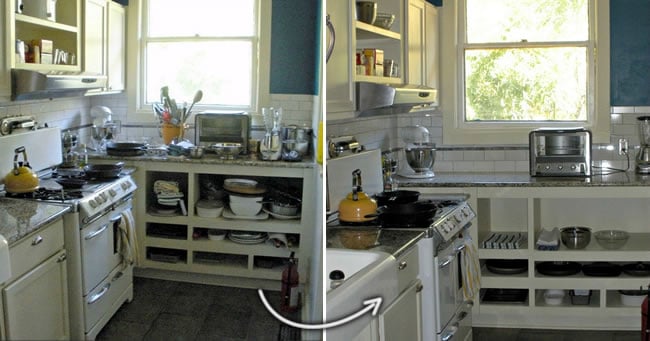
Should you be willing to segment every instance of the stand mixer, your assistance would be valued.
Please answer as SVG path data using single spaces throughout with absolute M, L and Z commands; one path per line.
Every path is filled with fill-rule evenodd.
M 435 161 L 436 147 L 435 143 L 430 142 L 430 133 L 425 127 L 419 126 L 413 126 L 404 128 L 404 141 L 406 145 L 404 149 L 407 163 L 409 167 L 404 167 L 400 175 L 409 178 L 429 178 L 434 176 L 432 169 Z
M 119 131 L 119 121 L 113 121 L 112 116 L 112 112 L 110 108 L 103 106 L 92 106 L 90 113 L 93 119 L 92 136 L 96 152 L 104 152 L 105 150 L 106 143 L 114 138 Z
M 636 158 L 636 173 L 643 174 L 650 174 L 650 116 L 641 116 L 637 118 L 639 130 L 640 148 Z

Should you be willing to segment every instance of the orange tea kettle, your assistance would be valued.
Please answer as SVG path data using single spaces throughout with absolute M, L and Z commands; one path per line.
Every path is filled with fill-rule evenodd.
M 39 178 L 32 170 L 28 162 L 25 147 L 22 146 L 15 149 L 14 162 L 14 167 L 4 178 L 5 190 L 10 193 L 26 193 L 35 191 L 39 185 Z M 18 162 L 18 158 L 21 153 L 23 157 L 23 161 Z
M 360 169 L 357 169 L 352 172 L 352 192 L 347 195 L 345 199 L 341 200 L 339 207 L 339 220 L 343 222 L 354 223 L 364 222 L 372 220 L 376 218 L 377 202 L 362 191 L 362 182 Z M 370 217 L 365 217 L 369 215 L 374 215 Z

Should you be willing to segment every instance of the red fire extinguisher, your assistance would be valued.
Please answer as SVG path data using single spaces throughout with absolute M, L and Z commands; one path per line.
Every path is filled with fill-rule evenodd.
M 287 266 L 288 267 L 283 270 L 282 277 L 281 300 L 280 311 L 289 313 L 297 311 L 300 307 L 300 297 L 298 285 L 299 285 L 299 274 L 297 268 L 296 260 L 294 257 L 295 252 L 292 252 L 289 258 L 289 262 Z

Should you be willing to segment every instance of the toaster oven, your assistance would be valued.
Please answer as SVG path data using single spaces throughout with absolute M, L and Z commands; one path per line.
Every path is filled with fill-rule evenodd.
M 241 144 L 241 154 L 248 154 L 248 144 L 250 133 L 250 116 L 244 113 L 203 112 L 195 116 L 195 140 L 197 145 L 207 147 L 222 143 L 236 143 Z
M 539 129 L 529 132 L 530 172 L 531 176 L 592 176 L 591 157 L 592 137 L 590 131 L 584 128 L 572 128 L 568 129 Z

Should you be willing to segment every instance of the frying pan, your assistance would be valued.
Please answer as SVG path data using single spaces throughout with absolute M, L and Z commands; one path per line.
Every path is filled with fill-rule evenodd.
M 106 146 L 106 151 L 108 155 L 115 156 L 137 156 L 144 155 L 146 151 L 146 147 L 144 143 L 134 142 L 109 142 Z
M 119 162 L 114 164 L 89 164 L 84 167 L 84 171 L 87 178 L 96 179 L 104 179 L 115 178 L 119 176 L 122 171 L 124 163 L 123 162 Z
M 420 194 L 418 191 L 404 190 L 395 190 L 397 191 L 385 192 L 376 193 L 375 198 L 377 201 L 378 206 L 384 206 L 396 204 L 403 204 L 415 202 L 418 200 Z
M 65 189 L 77 189 L 82 187 L 88 182 L 84 179 L 74 178 L 62 178 L 54 180 L 59 184 Z
M 378 207 L 376 213 L 366 215 L 365 218 L 370 218 L 379 217 L 380 220 L 395 227 L 402 223 L 405 225 L 417 225 L 430 222 L 430 220 L 434 217 L 437 210 L 437 205 L 430 201 L 418 201 L 409 203 L 391 205 Z

